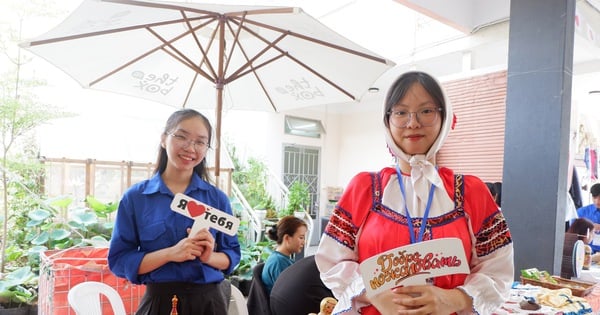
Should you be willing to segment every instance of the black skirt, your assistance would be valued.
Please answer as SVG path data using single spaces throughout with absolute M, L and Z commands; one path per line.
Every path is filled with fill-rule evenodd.
M 217 315 L 227 315 L 228 303 L 228 299 L 224 291 L 219 283 L 202 284 L 198 284 L 183 282 L 169 282 L 167 283 L 152 283 L 146 285 L 146 291 L 140 302 L 136 315 L 167 315 L 171 314 L 173 296 L 177 297 L 177 307 L 178 315 L 200 315 L 204 314 Z

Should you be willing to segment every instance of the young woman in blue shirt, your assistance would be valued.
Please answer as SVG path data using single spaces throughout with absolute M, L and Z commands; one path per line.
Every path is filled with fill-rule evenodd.
M 212 229 L 203 228 L 193 235 L 189 235 L 194 220 L 171 210 L 170 205 L 175 195 L 181 193 L 232 215 L 231 206 L 227 195 L 209 182 L 206 161 L 206 154 L 210 147 L 212 128 L 208 119 L 197 111 L 184 108 L 173 113 L 168 119 L 161 135 L 155 172 L 151 178 L 133 185 L 124 194 L 119 204 L 108 256 L 109 267 L 113 273 L 134 283 L 146 285 L 146 291 L 138 307 L 137 315 L 164 315 L 170 313 L 172 305 L 171 299 L 176 294 L 178 298 L 178 310 L 180 314 L 227 314 L 226 298 L 219 286 L 225 275 L 231 273 L 240 260 L 240 247 L 237 238 Z

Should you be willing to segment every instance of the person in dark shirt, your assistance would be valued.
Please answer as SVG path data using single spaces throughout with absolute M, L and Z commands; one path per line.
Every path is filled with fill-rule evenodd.
M 311 313 L 318 313 L 320 309 L 320 304 L 324 297 L 333 297 L 333 293 L 324 285 L 320 278 L 320 274 L 317 268 L 313 255 L 301 259 L 286 269 L 280 274 L 275 283 L 270 294 L 270 303 L 272 315 L 305 315 Z

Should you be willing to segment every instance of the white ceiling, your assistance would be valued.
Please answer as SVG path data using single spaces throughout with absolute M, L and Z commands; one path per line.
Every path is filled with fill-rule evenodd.
M 458 0 L 448 1 L 426 0 L 393 0 L 398 3 L 445 24 L 477 40 L 472 41 L 473 45 L 464 47 L 470 50 L 470 56 L 474 59 L 481 54 L 485 54 L 488 58 L 485 65 L 495 65 L 499 67 L 506 67 L 508 47 L 508 23 L 510 15 L 510 0 L 483 1 L 477 0 Z M 600 139 L 600 94 L 590 94 L 589 91 L 600 90 L 600 38 L 595 34 L 600 34 L 600 0 L 577 0 L 576 5 L 576 15 L 573 75 L 572 106 L 594 133 Z M 472 60 L 472 70 L 477 69 Z M 494 55 L 494 51 L 503 53 Z
M 499 22 L 508 20 L 510 13 L 510 0 L 504 0 L 485 1 L 475 0 L 456 0 L 450 1 L 428 0 L 394 0 L 403 5 L 443 23 L 448 25 L 466 34 L 476 32 L 478 29 L 490 24 L 494 24 Z
M 486 72 L 505 70 L 507 66 L 510 6 L 510 0 L 483 1 L 479 0 L 456 0 L 450 1 L 428 0 L 392 0 L 391 2 L 419 14 L 413 21 L 416 25 L 414 29 L 404 28 L 400 30 L 389 27 L 380 32 L 388 33 L 387 42 L 403 41 L 408 46 L 413 45 L 409 54 L 396 47 L 397 53 L 383 55 L 395 61 L 397 66 L 382 76 L 374 85 L 380 89 L 379 93 L 366 93 L 359 104 L 340 104 L 326 107 L 331 111 L 361 111 L 380 107 L 387 88 L 399 74 L 410 69 L 418 69 L 427 71 L 439 77 L 442 81 L 475 75 Z M 600 0 L 578 0 L 576 6 L 579 25 L 576 25 L 575 36 L 573 78 L 573 107 L 588 117 L 600 117 L 600 96 L 589 96 L 589 90 L 600 90 L 600 39 L 591 38 L 595 34 L 600 34 Z M 443 38 L 428 39 L 432 33 L 440 33 L 441 29 L 438 23 L 456 32 L 446 30 Z M 407 41 L 406 33 L 412 33 L 415 39 L 412 43 Z M 595 132 L 600 136 L 600 127 Z M 599 126 L 600 122 L 596 121 L 595 125 Z M 324 22 L 329 22 L 325 17 Z M 348 13 L 344 11 L 340 15 Z

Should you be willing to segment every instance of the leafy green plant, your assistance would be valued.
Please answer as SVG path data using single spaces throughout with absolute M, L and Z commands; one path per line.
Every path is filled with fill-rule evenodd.
M 280 212 L 280 216 L 293 215 L 295 211 L 300 211 L 305 210 L 310 204 L 311 199 L 310 196 L 310 192 L 306 183 L 298 181 L 294 181 L 289 188 L 288 201 L 287 207 L 282 211 Z
M 73 200 L 70 196 L 64 196 L 48 199 L 42 197 L 32 198 L 34 194 L 28 196 L 36 201 L 30 204 L 35 207 L 26 213 L 26 221 L 18 220 L 22 234 L 18 233 L 19 237 L 10 239 L 6 249 L 7 265 L 13 271 L 7 274 L 0 282 L 0 308 L 8 308 L 19 307 L 19 303 L 31 303 L 37 300 L 37 293 L 39 274 L 40 254 L 44 251 L 51 249 L 66 249 L 71 247 L 92 245 L 98 247 L 107 247 L 112 232 L 113 224 L 109 219 L 111 214 L 117 210 L 117 204 L 112 202 L 104 203 L 91 196 L 86 197 L 86 203 L 89 207 L 71 207 Z
M 240 262 L 232 274 L 231 277 L 237 277 L 244 280 L 250 280 L 252 277 L 252 269 L 257 264 L 266 260 L 272 252 L 274 247 L 275 242 L 268 240 L 262 240 L 254 243 L 249 236 L 248 221 L 241 221 L 238 231 L 238 239 L 240 243 L 241 251 L 241 257 Z
M 38 283 L 36 274 L 32 272 L 30 266 L 25 266 L 6 274 L 2 280 L 0 280 L 0 304 L 5 308 L 14 308 L 19 307 L 24 304 L 33 304 L 37 299 L 37 289 Z
M 111 237 L 113 222 L 101 222 L 98 218 L 107 218 L 110 213 L 115 212 L 118 204 L 112 203 L 105 204 L 90 196 L 86 197 L 86 202 L 91 207 L 80 207 L 72 209 L 68 215 L 66 215 L 66 210 L 72 202 L 71 197 L 65 196 L 49 200 L 41 204 L 39 208 L 30 211 L 28 215 L 31 220 L 26 224 L 30 232 L 27 239 L 34 245 L 47 249 L 63 249 L 75 246 L 83 246 L 87 245 L 102 246 L 108 246 L 108 241 Z
M 266 217 L 267 218 L 276 218 L 277 216 L 277 211 L 276 206 L 274 200 L 271 196 L 265 196 L 263 200 L 261 202 L 257 207 L 257 209 L 262 209 L 267 210 Z
M 241 248 L 241 259 L 239 264 L 233 274 L 239 276 L 240 278 L 248 280 L 252 278 L 252 270 L 258 263 L 266 261 L 266 260 L 273 251 L 273 241 L 261 241 L 255 243 L 246 245 Z

